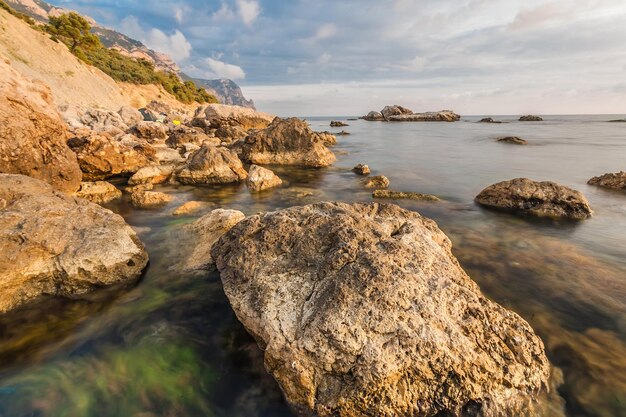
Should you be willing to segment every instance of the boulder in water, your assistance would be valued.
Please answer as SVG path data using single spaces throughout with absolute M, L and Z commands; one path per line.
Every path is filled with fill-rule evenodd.
M 527 214 L 540 217 L 561 218 L 576 220 L 581 220 L 591 217 L 592 211 L 587 200 L 580 192 L 553 182 L 539 182 L 524 178 L 512 179 L 494 184 L 484 189 L 475 199 L 478 204 L 490 208 Z
M 132 228 L 126 224 L 122 217 L 98 205 L 81 198 L 70 197 L 56 191 L 49 185 L 41 181 L 21 175 L 0 174 L 0 312 L 5 312 L 45 295 L 52 296 L 75 297 L 110 285 L 135 282 L 148 262 L 148 255 Z
M 122 192 L 109 182 L 103 181 L 98 181 L 96 182 L 82 182 L 79 190 L 75 194 L 76 197 L 83 198 L 97 204 L 104 204 L 119 198 L 122 196 Z
M 512 136 L 507 136 L 509 137 L 502 137 L 497 139 L 497 142 L 508 144 L 521 145 L 527 145 L 528 143 L 527 141 L 521 138 Z
M 543 118 L 539 116 L 531 115 L 527 115 L 525 116 L 521 116 L 519 119 L 519 121 L 526 122 L 536 122 L 543 121 Z
M 386 188 L 390 185 L 390 181 L 389 180 L 386 176 L 382 175 L 377 175 L 379 176 L 374 176 L 367 179 L 365 183 L 365 187 L 368 188 Z
M 176 179 L 183 184 L 201 185 L 212 184 L 223 184 L 236 182 L 240 182 L 246 179 L 248 175 L 243 166 L 241 161 L 234 152 L 224 147 L 217 147 L 204 144 L 201 148 L 190 155 L 184 167 L 176 172 Z
M 212 250 L 226 294 L 236 315 L 264 351 L 265 366 L 278 382 L 288 402 L 298 415 L 339 416 L 534 416 L 535 394 L 547 386 L 551 369 L 541 341 L 523 319 L 483 296 L 478 287 L 461 268 L 451 251 L 451 243 L 433 221 L 394 205 L 377 204 L 318 203 L 249 217 L 241 221 L 219 239 Z
M 282 180 L 272 171 L 268 169 L 261 167 L 257 165 L 252 165 L 249 170 L 248 176 L 247 183 L 248 188 L 252 191 L 257 192 L 265 190 L 276 187 L 282 184 Z
M 621 191 L 626 191 L 626 172 L 621 171 L 616 173 L 607 173 L 603 175 L 591 178 L 588 182 L 589 185 L 594 185 L 609 189 Z

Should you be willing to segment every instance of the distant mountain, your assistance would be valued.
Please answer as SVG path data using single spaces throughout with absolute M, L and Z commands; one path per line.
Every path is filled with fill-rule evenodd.
M 226 104 L 239 106 L 256 109 L 253 101 L 245 98 L 240 87 L 233 81 L 229 79 L 223 79 L 209 80 L 192 78 L 192 80 L 199 86 L 203 87 L 215 95 L 222 104 Z
M 190 78 L 181 72 L 177 64 L 166 54 L 160 53 L 148 48 L 141 42 L 114 30 L 99 25 L 95 20 L 86 16 L 93 27 L 92 31 L 99 37 L 104 46 L 114 49 L 124 55 L 145 60 L 152 62 L 157 70 L 177 73 L 182 80 L 193 80 L 198 86 L 202 86 L 217 97 L 220 103 L 255 108 L 253 101 L 245 98 L 239 86 L 231 80 L 226 79 L 208 80 Z M 16 10 L 30 16 L 40 23 L 47 23 L 50 16 L 57 16 L 63 13 L 67 13 L 72 10 L 57 7 L 40 0 L 3 0 Z

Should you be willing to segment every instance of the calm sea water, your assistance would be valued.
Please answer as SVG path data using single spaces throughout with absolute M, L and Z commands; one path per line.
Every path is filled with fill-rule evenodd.
M 188 277 L 170 269 L 180 257 L 180 226 L 198 217 L 173 218 L 171 211 L 186 200 L 206 200 L 220 207 L 239 209 L 248 214 L 323 200 L 372 201 L 371 194 L 350 170 L 357 163 L 368 163 L 374 175 L 383 174 L 391 179 L 391 189 L 436 194 L 444 199 L 437 203 L 398 201 L 400 205 L 435 219 L 452 240 L 461 264 L 488 296 L 525 317 L 544 340 L 569 416 L 626 416 L 626 195 L 585 185 L 589 177 L 626 169 L 626 123 L 605 123 L 616 116 L 553 116 L 540 123 L 518 123 L 514 117 L 500 116 L 505 124 L 477 124 L 478 117 L 466 117 L 458 123 L 387 123 L 348 121 L 350 136 L 338 136 L 336 165 L 322 170 L 273 167 L 289 186 L 252 196 L 243 185 L 200 188 L 165 186 L 158 189 L 174 194 L 175 202 L 156 211 L 134 211 L 127 200 L 108 206 L 138 229 L 152 260 L 142 280 L 131 289 L 106 291 L 82 301 L 50 300 L 0 319 L 0 416 L 291 416 L 275 383 L 263 370 L 261 353 L 234 316 L 223 293 L 217 273 Z M 592 219 L 578 223 L 525 219 L 481 209 L 471 201 L 481 189 L 495 182 L 518 177 L 555 181 L 584 192 L 596 213 Z M 495 143 L 496 137 L 515 135 L 528 140 L 528 147 Z M 313 129 L 339 131 L 328 127 L 330 119 L 311 118 Z

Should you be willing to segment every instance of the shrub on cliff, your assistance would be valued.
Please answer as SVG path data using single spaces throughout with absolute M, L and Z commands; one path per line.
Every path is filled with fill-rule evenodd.
M 4 1 L 0 0 L 0 9 L 2 9 L 6 11 L 10 14 L 23 20 L 30 25 L 35 25 L 35 23 L 34 19 L 27 15 L 19 12 L 15 10 L 8 5 Z

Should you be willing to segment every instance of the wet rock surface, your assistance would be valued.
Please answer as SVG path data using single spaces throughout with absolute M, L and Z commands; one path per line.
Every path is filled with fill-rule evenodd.
M 365 187 L 368 188 L 386 188 L 390 185 L 390 181 L 389 180 L 386 176 L 382 175 L 377 175 L 379 176 L 373 176 L 368 178 L 365 183 Z
M 131 202 L 134 207 L 140 209 L 147 209 L 158 208 L 166 205 L 173 200 L 173 197 L 167 194 L 161 192 L 144 190 L 135 190 L 131 195 Z
M 369 175 L 371 171 L 370 170 L 369 166 L 365 164 L 358 164 L 351 170 L 354 172 L 359 175 Z
M 223 184 L 236 182 L 240 182 L 246 179 L 248 175 L 243 166 L 241 161 L 234 152 L 227 148 L 203 145 L 199 150 L 190 155 L 184 167 L 175 173 L 177 181 L 183 184 L 195 184 L 199 185 L 208 184 Z
M 272 171 L 268 169 L 261 167 L 257 165 L 252 165 L 249 170 L 248 177 L 246 183 L 248 187 L 251 191 L 258 192 L 279 186 L 283 183 L 281 179 Z
M 550 369 L 541 341 L 522 318 L 485 298 L 476 285 L 459 266 L 451 251 L 450 242 L 432 221 L 393 205 L 371 204 L 320 203 L 248 217 L 228 232 L 213 246 L 212 255 L 217 264 L 226 294 L 239 319 L 264 350 L 266 368 L 278 382 L 293 409 L 301 415 L 335 416 L 536 415 L 533 395 L 547 385 Z
M 372 194 L 373 198 L 386 199 L 405 199 L 425 201 L 441 201 L 438 197 L 433 195 L 414 192 L 403 192 L 387 190 L 375 190 Z
M 501 137 L 497 139 L 497 142 L 501 143 L 517 145 L 527 145 L 528 143 L 527 141 L 521 138 L 512 136 L 508 136 L 506 137 Z
M 109 285 L 135 282 L 148 262 L 148 256 L 132 228 L 125 223 L 121 216 L 83 199 L 70 197 L 56 191 L 49 185 L 41 181 L 20 175 L 0 174 L 0 312 L 5 312 L 45 295 L 68 297 L 75 297 Z
M 583 220 L 592 216 L 592 210 L 587 200 L 580 192 L 552 182 L 539 182 L 524 178 L 518 178 L 512 180 L 500 182 L 486 188 L 474 199 L 477 203 L 485 207 L 542 217 L 571 219 L 572 220 Z
M 616 173 L 607 173 L 600 176 L 595 177 L 591 178 L 588 182 L 589 185 L 594 185 L 605 188 L 613 190 L 622 191 L 626 191 L 626 172 L 621 171 Z
M 98 181 L 96 182 L 82 182 L 79 190 L 75 194 L 76 197 L 83 198 L 97 204 L 105 204 L 121 197 L 122 196 L 122 192 L 109 182 L 103 181 Z

